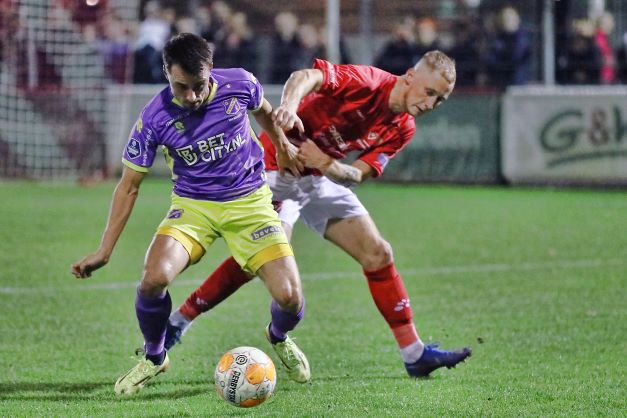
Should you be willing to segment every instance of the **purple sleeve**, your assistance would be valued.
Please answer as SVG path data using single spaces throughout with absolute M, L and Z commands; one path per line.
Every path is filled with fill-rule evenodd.
M 250 78 L 250 90 L 251 98 L 248 104 L 247 108 L 252 111 L 257 110 L 261 107 L 264 95 L 262 86 L 256 78 L 249 72 Z
M 142 114 L 131 131 L 128 141 L 123 154 L 122 162 L 130 168 L 140 172 L 148 172 L 154 161 L 158 144 L 156 140 L 155 133 L 151 125 L 145 122 Z

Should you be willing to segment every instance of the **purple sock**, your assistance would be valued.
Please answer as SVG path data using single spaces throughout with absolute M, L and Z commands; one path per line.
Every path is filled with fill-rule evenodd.
M 172 304 L 169 292 L 156 297 L 149 297 L 142 295 L 138 288 L 135 303 L 136 313 L 141 331 L 144 337 L 146 355 L 152 357 L 161 355 L 164 350 L 164 344 L 167 322 L 172 308 Z
M 288 332 L 295 328 L 304 315 L 305 302 L 303 298 L 303 304 L 300 310 L 296 315 L 285 311 L 280 308 L 276 301 L 273 300 L 271 304 L 271 315 L 272 319 L 269 330 L 271 343 L 275 343 L 285 341 Z

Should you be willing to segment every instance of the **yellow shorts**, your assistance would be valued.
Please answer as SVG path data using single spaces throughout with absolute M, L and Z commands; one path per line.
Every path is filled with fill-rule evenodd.
M 223 202 L 198 200 L 172 195 L 172 203 L 168 214 L 158 227 L 157 234 L 172 236 L 185 247 L 190 256 L 190 263 L 197 263 L 217 237 L 223 237 L 236 261 L 246 270 L 254 274 L 265 263 L 286 256 L 293 256 L 293 251 L 283 230 L 278 216 L 271 203 L 272 194 L 268 186 L 264 185 L 256 191 L 242 198 Z

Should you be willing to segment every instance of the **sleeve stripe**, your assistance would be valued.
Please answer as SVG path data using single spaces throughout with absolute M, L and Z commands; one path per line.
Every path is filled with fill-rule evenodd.
M 123 158 L 122 161 L 123 164 L 128 167 L 138 172 L 146 173 L 150 170 L 146 167 L 139 166 Z

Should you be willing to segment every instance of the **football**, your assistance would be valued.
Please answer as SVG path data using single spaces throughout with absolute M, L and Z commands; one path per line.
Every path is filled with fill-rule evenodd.
M 214 374 L 216 390 L 220 397 L 230 404 L 240 407 L 251 407 L 259 405 L 271 396 L 274 390 L 276 382 L 276 371 L 272 360 L 262 351 L 253 347 L 242 346 L 229 350 L 221 357 Z

